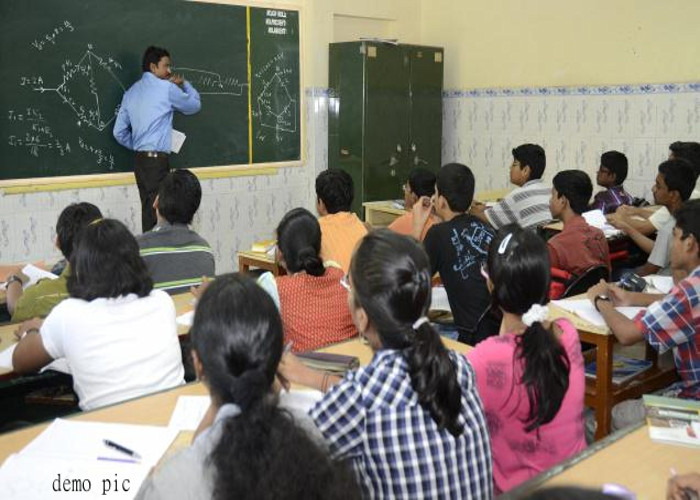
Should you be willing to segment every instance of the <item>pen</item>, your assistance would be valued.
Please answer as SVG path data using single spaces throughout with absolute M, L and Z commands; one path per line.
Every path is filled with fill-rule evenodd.
M 98 456 L 97 459 L 99 461 L 108 461 L 124 463 L 131 463 L 138 464 L 139 460 L 125 458 L 123 459 L 119 458 L 109 457 Z
M 103 443 L 108 447 L 114 449 L 131 457 L 135 459 L 141 459 L 141 456 L 136 452 L 114 442 L 104 438 Z

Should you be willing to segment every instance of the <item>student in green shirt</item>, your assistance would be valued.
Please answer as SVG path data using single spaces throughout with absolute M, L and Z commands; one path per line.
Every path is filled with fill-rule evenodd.
M 8 279 L 6 292 L 7 300 L 7 307 L 13 322 L 24 321 L 36 317 L 45 317 L 60 302 L 68 297 L 66 281 L 70 273 L 70 268 L 68 264 L 57 279 L 44 279 L 23 291 L 24 278 L 19 273 L 11 275 Z M 73 251 L 73 242 L 77 234 L 86 226 L 95 220 L 102 217 L 99 208 L 89 202 L 73 203 L 65 208 L 61 213 L 58 219 L 56 229 L 56 245 L 68 262 Z

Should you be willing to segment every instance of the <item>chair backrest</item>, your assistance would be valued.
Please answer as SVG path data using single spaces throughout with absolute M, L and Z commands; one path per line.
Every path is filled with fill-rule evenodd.
M 588 269 L 576 278 L 568 285 L 561 298 L 565 298 L 581 294 L 587 292 L 589 288 L 598 283 L 602 279 L 608 281 L 610 278 L 608 266 L 600 265 Z

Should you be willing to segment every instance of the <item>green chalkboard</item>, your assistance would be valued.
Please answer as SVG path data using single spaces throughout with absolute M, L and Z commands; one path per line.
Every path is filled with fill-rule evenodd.
M 175 0 L 1 0 L 0 5 L 0 180 L 125 172 L 133 170 L 133 154 L 112 139 L 114 119 L 125 90 L 141 77 L 141 56 L 148 45 L 164 46 L 171 53 L 174 69 L 192 83 L 201 95 L 202 110 L 192 117 L 175 114 L 174 127 L 188 135 L 181 153 L 172 156 L 171 164 L 176 167 L 199 167 L 296 161 L 301 160 L 299 11 Z

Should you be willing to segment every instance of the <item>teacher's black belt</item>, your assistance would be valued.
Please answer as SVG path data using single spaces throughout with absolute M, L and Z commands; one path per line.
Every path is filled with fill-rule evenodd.
M 154 158 L 167 158 L 169 155 L 169 153 L 157 151 L 137 151 L 135 152 L 136 156 Z

